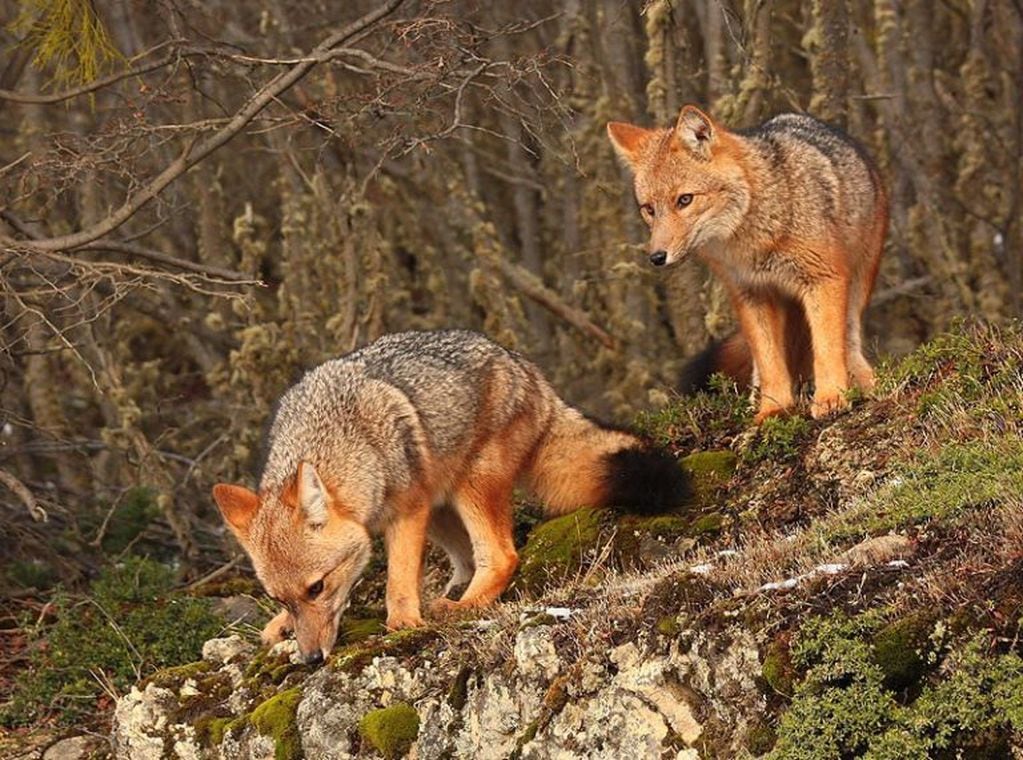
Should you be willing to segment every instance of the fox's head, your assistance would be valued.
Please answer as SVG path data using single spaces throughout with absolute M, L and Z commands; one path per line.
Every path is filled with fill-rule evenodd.
M 735 233 L 749 208 L 750 190 L 736 142 L 730 134 L 695 106 L 687 105 L 682 110 L 674 128 L 651 130 L 625 123 L 611 122 L 607 128 L 610 139 L 619 157 L 632 169 L 635 179 L 635 192 L 640 214 L 651 230 L 648 250 L 652 264 L 662 266 L 678 263 L 709 243 L 726 241 Z
M 250 557 L 257 575 L 269 595 L 287 608 L 293 620 L 298 647 L 307 663 L 322 662 L 335 643 L 341 613 L 347 604 L 350 590 L 366 566 L 371 550 L 370 536 L 362 525 L 346 516 L 311 464 L 301 462 L 295 477 L 280 493 L 263 492 L 258 494 L 240 485 L 217 484 L 213 490 L 213 496 L 227 524 Z

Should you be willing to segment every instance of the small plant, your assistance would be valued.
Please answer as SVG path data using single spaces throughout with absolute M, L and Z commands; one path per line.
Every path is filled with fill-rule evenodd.
M 203 642 L 219 633 L 223 623 L 211 610 L 211 602 L 171 593 L 174 575 L 170 568 L 147 559 L 133 557 L 118 565 L 105 569 L 84 597 L 60 592 L 53 600 L 53 612 L 57 622 L 34 631 L 35 644 L 30 663 L 15 683 L 12 699 L 0 708 L 0 724 L 23 725 L 53 718 L 67 724 L 94 714 L 97 701 L 115 697 L 135 681 L 159 669 L 192 661 L 199 656 Z
M 771 417 L 762 423 L 753 440 L 743 453 L 744 459 L 751 463 L 770 461 L 782 462 L 794 458 L 799 450 L 799 445 L 811 428 L 811 422 L 802 416 Z

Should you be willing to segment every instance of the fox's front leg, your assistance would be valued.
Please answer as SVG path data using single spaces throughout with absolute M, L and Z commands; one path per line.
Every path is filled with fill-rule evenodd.
M 823 281 L 806 292 L 802 298 L 811 332 L 813 348 L 814 395 L 810 412 L 814 418 L 821 418 L 849 407 L 849 402 L 845 394 L 848 389 L 847 338 L 847 286 L 843 279 L 835 277 Z
M 430 518 L 430 503 L 423 502 L 396 508 L 396 515 L 385 529 L 384 535 L 387 557 L 387 583 L 386 588 L 387 628 L 393 630 L 424 625 L 420 608 L 420 594 L 423 560 L 427 529 Z
M 769 417 L 783 413 L 793 406 L 792 379 L 786 362 L 784 346 L 784 313 L 781 303 L 762 295 L 736 292 L 731 296 L 743 332 L 750 347 L 759 381 L 759 407 L 754 423 L 759 424 Z
M 266 624 L 262 630 L 260 636 L 261 642 L 266 646 L 271 646 L 285 639 L 291 634 L 294 629 L 294 623 L 291 615 L 286 609 L 281 611 Z

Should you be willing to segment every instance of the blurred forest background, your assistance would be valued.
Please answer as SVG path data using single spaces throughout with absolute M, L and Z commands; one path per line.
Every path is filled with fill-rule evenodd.
M 667 274 L 645 267 L 644 233 L 627 178 L 604 135 L 608 119 L 668 125 L 684 103 L 699 103 L 729 126 L 749 126 L 785 110 L 806 110 L 845 127 L 875 153 L 892 190 L 892 225 L 867 329 L 873 356 L 901 354 L 964 314 L 1000 324 L 1021 314 L 1023 4 L 1018 0 L 528 0 L 503 4 L 462 0 L 246 0 L 6 0 L 0 3 L 0 344 L 0 582 L 8 595 L 91 576 L 104 555 L 118 557 L 138 550 L 180 560 L 183 578 L 201 578 L 231 556 L 208 491 L 219 479 L 253 483 L 261 431 L 275 399 L 303 369 L 395 330 L 456 326 L 476 328 L 536 359 L 566 396 L 587 411 L 621 419 L 667 400 L 683 358 L 732 328 L 723 294 L 695 261 Z

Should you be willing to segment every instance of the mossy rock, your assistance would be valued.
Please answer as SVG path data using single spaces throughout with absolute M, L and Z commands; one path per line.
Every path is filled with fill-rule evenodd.
M 403 702 L 397 702 L 388 707 L 372 711 L 364 716 L 359 723 L 359 732 L 363 739 L 376 749 L 380 754 L 389 759 L 402 757 L 408 752 L 418 735 L 419 727 L 419 715 L 413 707 Z
M 894 621 L 877 632 L 872 639 L 873 660 L 881 669 L 884 674 L 884 686 L 894 691 L 900 691 L 917 684 L 927 671 L 926 652 L 933 623 L 932 617 L 924 613 L 919 613 Z
M 257 706 L 249 716 L 248 721 L 261 735 L 272 737 L 275 744 L 275 760 L 296 760 L 303 757 L 300 737 L 296 723 L 296 711 L 302 695 L 300 688 L 292 688 L 279 693 Z M 227 731 L 229 724 L 222 727 Z
M 387 630 L 383 620 L 376 618 L 350 618 L 341 622 L 339 639 L 342 644 L 350 644 L 362 641 L 376 635 L 385 634 Z
M 384 636 L 369 636 L 364 640 L 342 647 L 331 654 L 327 664 L 334 669 L 350 673 L 358 673 L 377 656 L 403 656 L 421 653 L 423 649 L 439 638 L 439 632 L 429 628 L 410 628 L 392 632 Z
M 694 538 L 701 538 L 712 537 L 720 533 L 724 525 L 725 519 L 723 514 L 715 512 L 699 516 L 687 527 L 687 534 Z
M 762 663 L 761 676 L 766 684 L 772 692 L 788 697 L 792 696 L 796 673 L 791 659 L 787 635 L 782 635 L 772 641 L 765 651 Z
M 754 722 L 749 728 L 747 732 L 745 741 L 746 747 L 750 754 L 756 757 L 765 755 L 772 750 L 777 741 L 777 734 L 773 727 L 765 720 L 760 720 Z
M 189 678 L 195 678 L 208 672 L 214 668 L 212 663 L 205 661 L 198 661 L 160 670 L 143 680 L 140 685 L 143 689 L 150 683 L 160 688 L 167 688 L 174 689 L 179 687 Z
M 696 503 L 706 505 L 712 505 L 735 472 L 738 464 L 738 456 L 730 450 L 713 450 L 692 453 L 680 460 L 680 466 L 689 476 Z
M 560 580 L 576 574 L 585 563 L 588 555 L 593 554 L 598 549 L 600 540 L 611 523 L 611 512 L 605 509 L 580 509 L 569 514 L 551 519 L 539 525 L 531 531 L 526 544 L 521 550 L 519 569 L 511 586 L 512 590 L 522 593 L 533 594 L 540 592 L 553 580 Z

